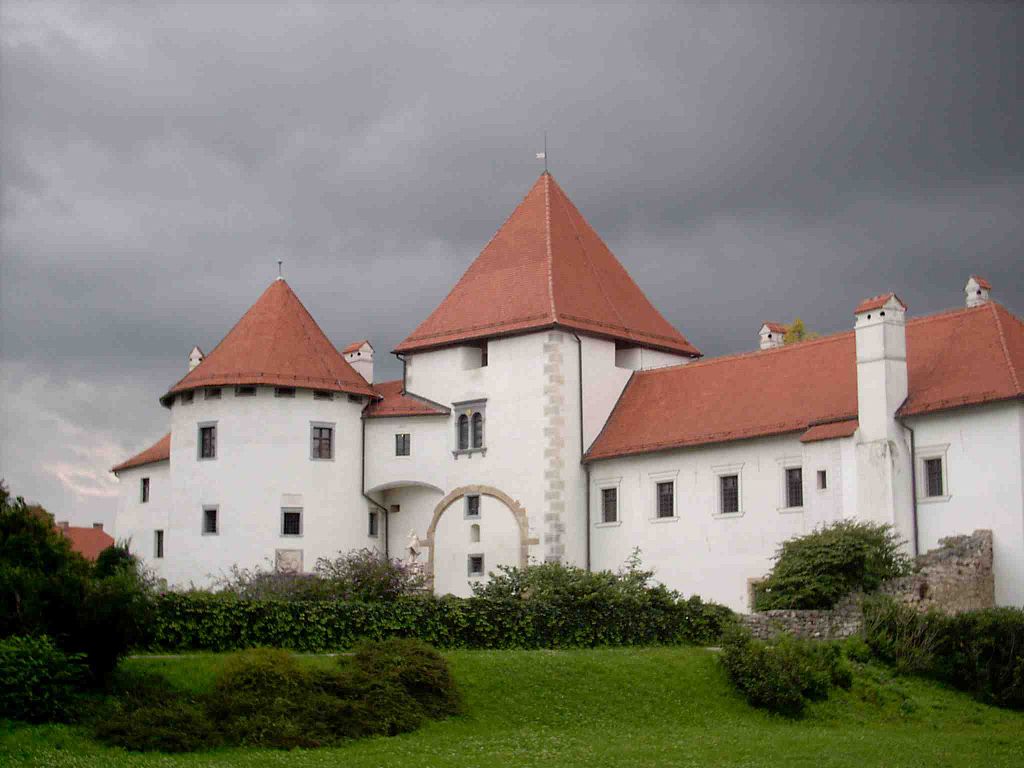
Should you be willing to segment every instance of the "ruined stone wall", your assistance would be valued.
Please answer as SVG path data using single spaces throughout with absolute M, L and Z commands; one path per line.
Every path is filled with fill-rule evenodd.
M 993 566 L 992 531 L 976 530 L 970 535 L 951 537 L 940 540 L 940 547 L 916 557 L 914 574 L 886 582 L 880 591 L 920 611 L 936 610 L 950 614 L 990 608 L 995 605 Z M 845 638 L 857 634 L 862 628 L 861 594 L 854 592 L 830 610 L 772 610 L 743 615 L 740 619 L 756 638 L 766 639 L 783 632 L 806 638 L 827 640 Z

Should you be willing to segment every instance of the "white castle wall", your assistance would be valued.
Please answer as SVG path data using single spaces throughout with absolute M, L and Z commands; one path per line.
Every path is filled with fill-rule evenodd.
M 158 577 L 165 578 L 164 568 L 167 560 L 155 558 L 155 530 L 167 530 L 172 506 L 172 493 L 170 461 L 164 461 L 124 470 L 118 473 L 120 492 L 117 499 L 117 507 L 111 534 L 117 542 L 128 540 L 131 552 L 145 561 Z M 150 481 L 149 502 L 141 502 L 141 479 L 149 477 Z

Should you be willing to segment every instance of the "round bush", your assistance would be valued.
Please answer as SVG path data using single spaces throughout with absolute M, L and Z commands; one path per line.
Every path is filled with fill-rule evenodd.
M 65 654 L 49 637 L 19 637 L 15 636 L 0 641 L 0 717 L 35 722 L 67 721 L 75 719 L 78 713 L 79 699 L 78 691 L 89 674 L 82 654 Z

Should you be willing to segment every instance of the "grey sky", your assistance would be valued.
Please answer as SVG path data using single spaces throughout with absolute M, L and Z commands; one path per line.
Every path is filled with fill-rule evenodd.
M 156 399 L 183 374 L 191 345 L 212 348 L 272 279 L 281 257 L 290 283 L 337 346 L 368 335 L 380 354 L 378 372 L 397 377 L 400 367 L 386 354 L 434 307 L 534 182 L 545 127 L 553 174 L 660 310 L 708 356 L 753 348 L 760 321 L 802 318 L 819 332 L 846 329 L 858 299 L 894 288 L 917 315 L 961 304 L 965 277 L 975 271 L 994 282 L 996 296 L 1018 314 L 1024 311 L 1024 201 L 1023 10 L 1014 6 L 904 4 L 606 5 L 341 6 L 336 4 L 23 4 L 5 0 L 0 7 L 0 164 L 3 195 L 0 277 L 0 473 L 13 489 L 75 522 L 109 521 L 115 483 L 105 470 L 166 432 L 167 414 Z

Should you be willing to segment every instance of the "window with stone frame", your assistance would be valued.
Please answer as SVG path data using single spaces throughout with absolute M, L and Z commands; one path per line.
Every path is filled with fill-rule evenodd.
M 803 507 L 803 490 L 802 467 L 790 467 L 785 469 L 785 499 L 787 508 L 798 508 Z
M 330 424 L 315 422 L 311 424 L 311 458 L 315 460 L 330 460 L 334 458 L 333 451 L 333 447 L 334 443 L 333 439 L 334 425 Z
M 618 487 L 601 488 L 602 518 L 602 523 L 613 523 L 618 522 Z
M 675 516 L 674 501 L 674 493 L 675 485 L 674 481 L 664 481 L 656 483 L 656 518 L 670 518 Z
M 940 497 L 945 495 L 943 461 L 941 457 L 934 457 L 924 459 L 925 489 L 927 497 Z
M 281 536 L 302 536 L 302 508 L 283 508 L 281 518 Z
M 216 424 L 199 424 L 199 459 L 215 459 L 217 454 L 217 433 Z
M 739 512 L 739 476 L 736 474 L 724 474 L 719 477 L 720 514 L 734 514 Z
M 411 437 L 409 433 L 395 433 L 395 456 L 410 456 L 411 450 Z
M 141 485 L 140 489 L 141 495 L 141 503 L 148 503 L 150 498 L 150 478 L 146 477 L 141 478 Z

